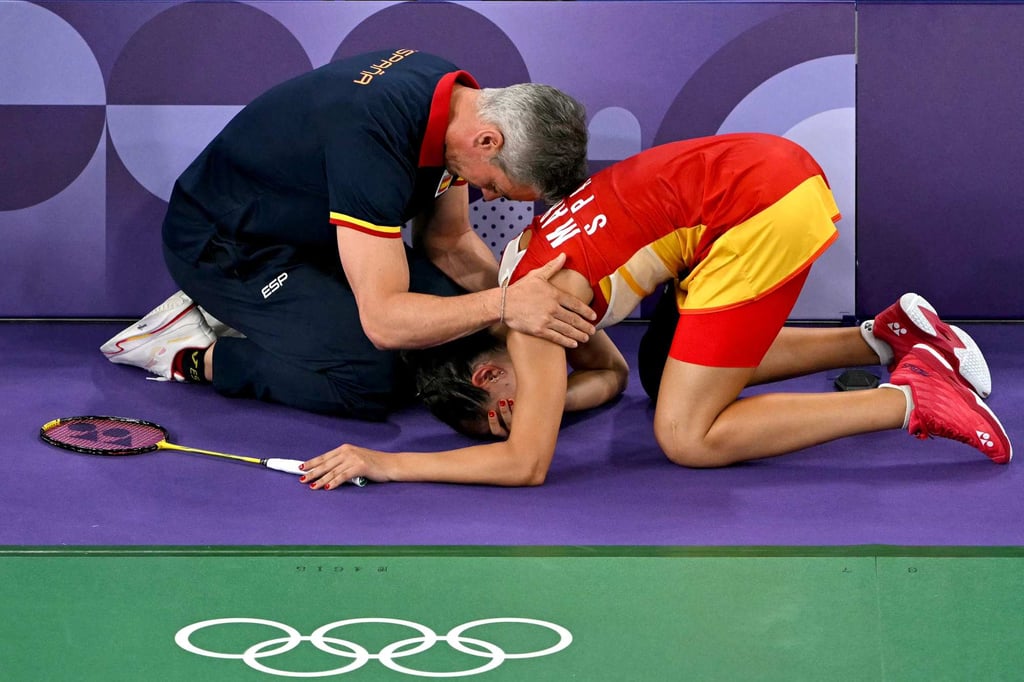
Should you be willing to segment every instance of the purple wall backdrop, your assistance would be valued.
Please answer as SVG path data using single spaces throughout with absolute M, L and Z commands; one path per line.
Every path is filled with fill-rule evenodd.
M 862 5 L 859 9 L 857 92 L 858 239 L 857 310 L 876 311 L 906 287 L 925 292 L 945 316 L 984 319 L 1024 319 L 1024 289 L 1020 272 L 1024 259 L 1024 241 L 1020 237 L 1024 200 L 1021 184 L 1024 150 L 1024 4 Z
M 1022 248 L 1008 232 L 1023 199 L 1008 190 L 1022 130 L 1014 118 L 1020 109 L 1023 14 L 1021 6 L 856 5 L 852 2 L 795 3 L 647 2 L 537 3 L 233 2 L 124 2 L 0 2 L 0 286 L 5 292 L 0 317 L 132 317 L 145 312 L 174 288 L 158 255 L 159 226 L 173 178 L 236 111 L 269 85 L 340 56 L 380 45 L 405 45 L 446 55 L 492 86 L 530 79 L 559 86 L 585 102 L 590 118 L 594 169 L 668 139 L 744 129 L 781 133 L 805 145 L 823 162 L 844 214 L 841 241 L 817 271 L 793 317 L 819 320 L 872 313 L 906 288 L 919 288 L 949 316 L 1024 318 L 1014 266 Z M 471 207 L 478 231 L 496 248 L 531 218 L 536 207 L 513 202 L 503 205 L 477 203 Z

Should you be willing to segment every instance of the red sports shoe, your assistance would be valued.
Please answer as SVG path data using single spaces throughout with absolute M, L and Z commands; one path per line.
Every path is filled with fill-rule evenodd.
M 908 432 L 921 439 L 938 436 L 970 444 L 984 453 L 993 461 L 1000 464 L 1007 464 L 1012 459 L 1012 446 L 1005 431 L 991 409 L 959 380 L 953 369 L 940 353 L 922 343 L 912 347 L 905 355 L 891 375 L 890 383 L 900 386 L 908 386 L 912 394 L 914 405 L 910 415 Z
M 985 399 L 991 393 L 991 375 L 987 364 L 976 342 L 963 330 L 942 321 L 927 300 L 915 293 L 906 293 L 895 303 L 875 317 L 871 331 L 875 337 L 889 344 L 893 351 L 894 359 L 889 367 L 890 372 L 915 345 L 923 343 L 937 351 L 962 379 L 979 395 Z

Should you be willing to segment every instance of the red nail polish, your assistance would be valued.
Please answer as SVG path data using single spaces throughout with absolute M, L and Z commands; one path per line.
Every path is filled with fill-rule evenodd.
M 501 407 L 505 407 L 506 405 L 506 401 L 504 400 L 499 400 L 499 406 Z
M 304 463 L 300 464 L 298 466 L 299 471 L 300 470 L 304 470 Z
M 310 489 L 316 490 L 315 485 L 315 483 L 312 483 L 309 485 Z
M 490 418 L 494 418 L 496 415 L 497 414 L 493 411 L 489 411 L 488 414 L 488 415 Z
M 331 487 L 331 485 L 329 484 L 325 484 L 323 488 L 325 490 L 329 490 Z
M 306 482 L 307 479 L 308 478 L 304 475 L 299 478 L 300 483 L 301 482 Z

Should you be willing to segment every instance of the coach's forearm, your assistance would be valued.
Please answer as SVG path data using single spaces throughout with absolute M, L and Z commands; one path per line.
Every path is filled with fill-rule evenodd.
M 475 292 L 493 288 L 497 283 L 498 264 L 493 254 L 477 234 L 471 231 L 452 239 L 444 240 L 425 241 L 424 246 L 429 259 L 449 277 L 467 291 Z
M 362 326 L 368 337 L 377 348 L 386 350 L 426 348 L 462 337 L 485 328 L 500 321 L 502 290 L 494 288 L 482 291 L 453 297 L 426 295 L 406 292 L 395 294 L 381 301 L 370 310 L 360 309 L 360 315 Z

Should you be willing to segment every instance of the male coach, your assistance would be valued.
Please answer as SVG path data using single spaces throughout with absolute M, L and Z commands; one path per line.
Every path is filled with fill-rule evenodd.
M 112 362 L 139 366 L 167 380 L 210 382 L 221 394 L 272 401 L 317 412 L 380 420 L 401 400 L 403 384 L 396 349 L 427 347 L 458 338 L 498 322 L 571 348 L 589 339 L 593 311 L 546 281 L 562 265 L 560 257 L 509 288 L 495 288 L 498 267 L 489 249 L 474 232 L 469 219 L 467 182 L 479 188 L 486 199 L 558 201 L 585 179 L 587 131 L 583 106 L 557 89 L 536 83 L 481 90 L 471 75 L 445 60 L 410 48 L 374 52 L 330 63 L 272 88 L 241 110 L 181 175 L 174 186 L 162 232 L 166 266 L 182 290 L 100 348 Z M 403 225 L 411 223 L 411 250 L 402 239 Z

